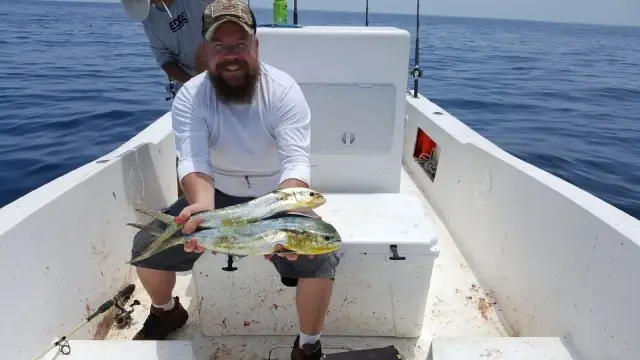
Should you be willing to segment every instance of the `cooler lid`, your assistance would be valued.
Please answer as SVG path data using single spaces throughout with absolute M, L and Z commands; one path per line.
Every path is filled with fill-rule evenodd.
M 437 238 L 430 221 L 424 211 L 418 198 L 409 194 L 391 193 L 357 194 L 346 194 L 324 193 L 327 201 L 324 205 L 314 210 L 319 215 L 338 230 L 344 242 L 366 246 L 372 253 L 389 253 L 391 245 L 397 245 L 402 253 L 409 254 L 432 254 L 437 255 Z

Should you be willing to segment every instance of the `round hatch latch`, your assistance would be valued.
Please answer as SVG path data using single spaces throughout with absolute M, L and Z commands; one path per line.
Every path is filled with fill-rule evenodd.
M 342 138 L 341 136 L 342 143 L 346 146 L 351 146 L 355 143 L 356 139 L 356 136 L 354 132 L 348 131 L 346 131 L 342 133 Z

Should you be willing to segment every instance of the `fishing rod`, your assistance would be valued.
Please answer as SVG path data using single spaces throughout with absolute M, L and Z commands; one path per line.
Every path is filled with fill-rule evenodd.
M 416 33 L 415 48 L 415 52 L 414 56 L 415 64 L 414 68 L 409 72 L 414 79 L 414 86 L 413 97 L 416 98 L 418 97 L 418 92 L 419 82 L 418 78 L 423 76 L 423 69 L 419 65 L 419 39 L 420 17 L 420 0 L 417 0 L 416 21 Z
M 67 355 L 72 351 L 67 339 L 82 327 L 99 315 L 106 312 L 114 306 L 120 310 L 120 313 L 115 316 L 115 320 L 118 325 L 122 327 L 130 323 L 132 319 L 131 314 L 133 311 L 133 307 L 140 304 L 139 300 L 134 300 L 129 310 L 126 310 L 124 304 L 129 300 L 135 289 L 135 284 L 129 284 L 121 290 L 113 297 L 98 307 L 98 309 L 91 314 L 66 335 L 60 338 L 43 353 L 34 359 L 37 360 L 44 356 L 55 347 L 59 347 L 59 352 L 64 355 Z
M 369 0 L 366 0 L 366 4 L 365 21 L 365 26 L 369 26 Z

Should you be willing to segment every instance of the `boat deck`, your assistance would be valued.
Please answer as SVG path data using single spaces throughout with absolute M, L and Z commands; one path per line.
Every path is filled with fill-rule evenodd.
M 361 349 L 394 345 L 400 350 L 407 360 L 425 359 L 432 339 L 437 336 L 509 336 L 496 315 L 497 308 L 490 294 L 485 293 L 459 251 L 447 230 L 432 208 L 426 201 L 407 173 L 402 170 L 402 192 L 411 194 L 422 199 L 421 203 L 437 234 L 440 255 L 435 261 L 422 336 L 418 338 L 409 339 L 370 337 L 346 337 L 322 336 L 323 347 L 326 353 L 343 351 L 339 349 Z M 293 341 L 292 337 L 237 336 L 209 338 L 203 336 L 199 328 L 197 308 L 193 300 L 195 293 L 190 272 L 177 275 L 177 283 L 174 291 L 190 314 L 190 318 L 184 327 L 170 336 L 171 340 L 191 340 L 197 360 L 281 359 L 288 358 Z M 147 314 L 150 301 L 142 286 L 138 281 L 133 299 L 138 299 L 142 304 L 136 307 L 133 314 L 134 318 L 130 328 L 123 330 L 112 329 L 106 336 L 107 340 L 129 340 L 141 326 Z M 270 356 L 270 350 L 277 348 Z

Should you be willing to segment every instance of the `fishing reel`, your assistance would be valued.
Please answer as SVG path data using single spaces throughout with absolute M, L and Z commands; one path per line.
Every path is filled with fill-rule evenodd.
M 134 306 L 140 305 L 141 304 L 137 299 L 133 301 L 128 311 L 125 306 L 117 302 L 113 305 L 121 311 L 115 315 L 115 321 L 118 328 L 122 329 L 126 327 L 131 324 L 132 320 L 132 314 L 134 310 Z
M 130 310 L 125 310 L 124 305 L 130 299 L 135 289 L 135 284 L 129 284 L 121 290 L 113 297 L 102 304 L 82 322 L 74 328 L 71 332 L 66 335 L 61 337 L 41 355 L 35 359 L 39 359 L 46 355 L 51 350 L 58 346 L 60 354 L 67 355 L 71 353 L 71 347 L 67 340 L 71 335 L 77 331 L 83 326 L 87 324 L 101 314 L 106 312 L 115 306 L 120 310 L 120 313 L 115 316 L 116 323 L 120 326 L 129 325 L 132 319 L 130 314 L 133 312 L 133 307 L 140 304 L 139 300 L 134 300 Z
M 165 98 L 165 101 L 168 101 L 174 98 L 176 94 L 175 89 L 175 82 L 171 79 L 170 78 L 168 84 L 165 85 L 165 90 L 168 92 L 169 96 Z
M 409 74 L 412 78 L 416 79 L 420 77 L 423 77 L 424 73 L 423 69 L 417 64 L 413 68 L 409 70 Z

